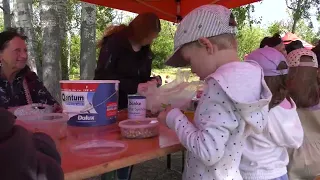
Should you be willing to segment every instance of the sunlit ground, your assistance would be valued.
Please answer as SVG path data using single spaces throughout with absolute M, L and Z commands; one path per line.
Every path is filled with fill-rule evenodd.
M 152 75 L 160 75 L 163 81 L 163 85 L 164 84 L 168 83 L 172 81 L 176 78 L 176 74 L 178 69 L 176 68 L 167 68 L 163 69 L 156 69 L 152 70 Z M 191 74 L 190 79 L 190 81 L 194 81 L 199 80 L 199 79 L 200 78 L 193 74 Z M 79 80 L 80 75 L 70 75 L 70 80 Z M 190 71 L 190 69 L 181 69 L 184 71 Z
M 168 68 L 164 69 L 156 69 L 152 71 L 152 74 L 155 75 L 160 75 L 162 79 L 164 84 L 168 83 L 175 79 L 176 78 L 176 74 L 178 69 L 176 68 Z M 195 74 L 191 74 L 190 79 L 188 80 L 193 81 L 199 80 L 199 76 L 198 78 Z M 192 71 L 189 69 L 181 69 L 184 71 Z

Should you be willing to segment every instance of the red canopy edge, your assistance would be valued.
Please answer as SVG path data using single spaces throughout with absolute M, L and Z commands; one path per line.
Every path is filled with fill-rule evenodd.
M 135 13 L 154 12 L 162 19 L 174 22 L 176 22 L 179 15 L 183 17 L 191 11 L 196 8 L 202 5 L 209 4 L 217 4 L 225 6 L 229 8 L 233 8 L 252 3 L 260 1 L 261 0 L 202 0 L 180 0 L 180 7 L 178 5 L 177 0 L 82 0 L 82 1 L 90 3 L 108 7 L 121 10 L 128 11 Z M 180 8 L 180 13 L 178 14 Z

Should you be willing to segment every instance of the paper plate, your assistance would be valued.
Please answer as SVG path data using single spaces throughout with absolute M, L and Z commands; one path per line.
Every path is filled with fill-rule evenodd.
M 71 146 L 70 150 L 74 153 L 80 156 L 95 157 L 103 157 L 112 156 L 120 154 L 124 152 L 128 149 L 128 145 L 125 143 L 118 141 L 98 140 L 89 140 L 91 141 L 87 141 L 75 144 Z

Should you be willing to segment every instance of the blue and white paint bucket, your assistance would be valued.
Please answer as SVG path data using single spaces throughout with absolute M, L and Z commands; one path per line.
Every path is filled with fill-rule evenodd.
M 80 80 L 72 81 L 64 80 L 60 82 L 61 89 L 62 105 L 63 111 L 69 115 L 68 125 L 85 127 L 109 125 L 115 123 L 116 121 L 118 109 L 118 95 L 119 81 L 113 80 Z

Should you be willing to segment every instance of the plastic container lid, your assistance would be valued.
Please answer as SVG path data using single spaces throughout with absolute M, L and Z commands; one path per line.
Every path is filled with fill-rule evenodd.
M 124 152 L 128 149 L 128 145 L 126 143 L 118 141 L 109 141 L 100 139 L 96 139 L 94 140 L 90 140 L 75 144 L 70 147 L 70 150 L 74 153 L 80 156 L 95 157 L 103 157 L 116 155 L 120 154 Z
M 14 115 L 17 116 L 24 116 L 37 114 L 41 114 L 52 113 L 53 111 L 53 107 L 49 105 L 37 103 L 33 103 L 35 104 L 24 105 L 26 106 L 21 106 L 15 109 L 14 111 Z
M 120 122 L 119 125 L 120 128 L 130 128 L 134 129 L 139 128 L 148 128 L 155 127 L 159 125 L 159 123 L 156 118 L 148 118 L 139 120 L 137 119 L 133 120 L 129 119 L 131 120 L 125 120 Z
M 78 84 L 81 83 L 79 84 L 83 83 L 87 84 L 90 83 L 88 84 L 93 83 L 120 83 L 120 81 L 118 80 L 61 80 L 58 82 L 68 84 L 76 84 L 74 83 Z
M 26 123 L 41 123 L 41 124 L 45 123 L 60 122 L 64 122 L 68 121 L 69 118 L 68 115 L 67 115 L 63 113 L 50 113 L 48 114 L 38 114 L 22 116 L 18 116 L 17 119 L 22 121 Z

